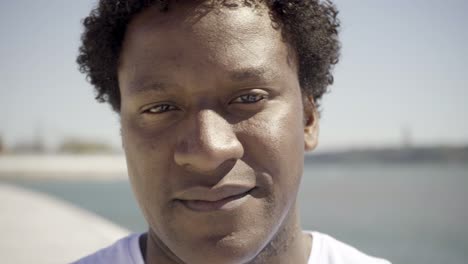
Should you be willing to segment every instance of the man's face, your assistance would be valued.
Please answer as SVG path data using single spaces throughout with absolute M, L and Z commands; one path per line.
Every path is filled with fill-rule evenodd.
M 133 19 L 126 32 L 118 75 L 122 98 L 121 119 L 123 145 L 125 150 L 131 183 L 137 199 L 151 230 L 165 247 L 185 262 L 194 263 L 232 263 L 246 261 L 256 256 L 296 213 L 295 202 L 303 167 L 304 137 L 304 122 L 302 99 L 294 56 L 278 30 L 274 29 L 266 8 L 239 7 L 235 9 L 221 8 L 205 11 L 186 4 L 177 4 L 167 13 L 161 13 L 155 8 L 148 9 Z

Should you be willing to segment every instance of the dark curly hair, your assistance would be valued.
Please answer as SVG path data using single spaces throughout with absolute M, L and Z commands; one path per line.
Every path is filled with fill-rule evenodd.
M 328 85 L 333 83 L 332 67 L 338 62 L 340 46 L 338 35 L 339 21 L 337 17 L 338 12 L 336 8 L 330 1 L 310 0 L 242 0 L 243 4 L 253 8 L 261 3 L 266 4 L 270 10 L 270 14 L 274 24 L 282 33 L 283 37 L 295 50 L 298 59 L 299 79 L 303 94 L 312 96 L 317 107 L 318 101 L 327 90 Z M 117 75 L 117 69 L 123 41 L 127 25 L 134 16 L 150 6 L 157 5 L 162 12 L 168 12 L 172 0 L 100 0 L 96 8 L 91 11 L 90 15 L 83 20 L 84 32 L 81 37 L 82 42 L 77 59 L 80 72 L 87 74 L 87 79 L 95 88 L 97 93 L 96 98 L 99 102 L 108 102 L 116 112 L 120 112 L 120 94 Z M 227 0 L 217 0 L 226 4 Z

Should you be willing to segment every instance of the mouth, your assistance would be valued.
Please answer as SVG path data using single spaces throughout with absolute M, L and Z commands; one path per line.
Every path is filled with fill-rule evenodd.
M 218 199 L 186 199 L 188 200 L 182 199 L 177 199 L 183 206 L 190 210 L 198 212 L 223 211 L 233 210 L 238 207 L 246 201 L 251 195 L 251 191 L 256 188 L 253 188 L 238 194 L 230 195 L 225 197 L 221 197 Z

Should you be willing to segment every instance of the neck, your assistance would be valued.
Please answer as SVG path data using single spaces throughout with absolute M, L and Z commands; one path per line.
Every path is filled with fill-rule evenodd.
M 296 203 L 285 217 L 282 224 L 277 231 L 273 238 L 255 258 L 246 264 L 272 264 L 291 263 L 306 264 L 308 260 L 311 249 L 312 240 L 310 236 L 303 233 L 300 224 L 297 205 Z M 183 262 L 173 254 L 157 236 L 154 232 L 150 230 L 147 235 L 143 237 L 140 246 L 145 257 L 145 263 L 150 264 L 156 263 L 173 264 L 183 264 Z

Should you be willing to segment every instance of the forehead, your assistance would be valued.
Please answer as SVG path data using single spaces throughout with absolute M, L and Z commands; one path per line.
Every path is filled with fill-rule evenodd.
M 141 80 L 156 75 L 161 74 L 160 78 L 170 78 L 174 74 L 189 70 L 198 74 L 202 73 L 203 69 L 210 68 L 226 72 L 231 76 L 238 75 L 242 76 L 243 69 L 255 69 L 250 72 L 260 72 L 273 75 L 287 67 L 294 71 L 296 66 L 289 63 L 291 54 L 289 46 L 284 42 L 280 31 L 274 28 L 267 7 L 260 5 L 256 7 L 239 6 L 232 8 L 221 6 L 212 7 L 186 0 L 183 4 L 174 4 L 168 12 L 161 12 L 155 7 L 151 7 L 135 17 L 128 26 L 124 42 L 119 71 L 119 79 L 134 80 Z

